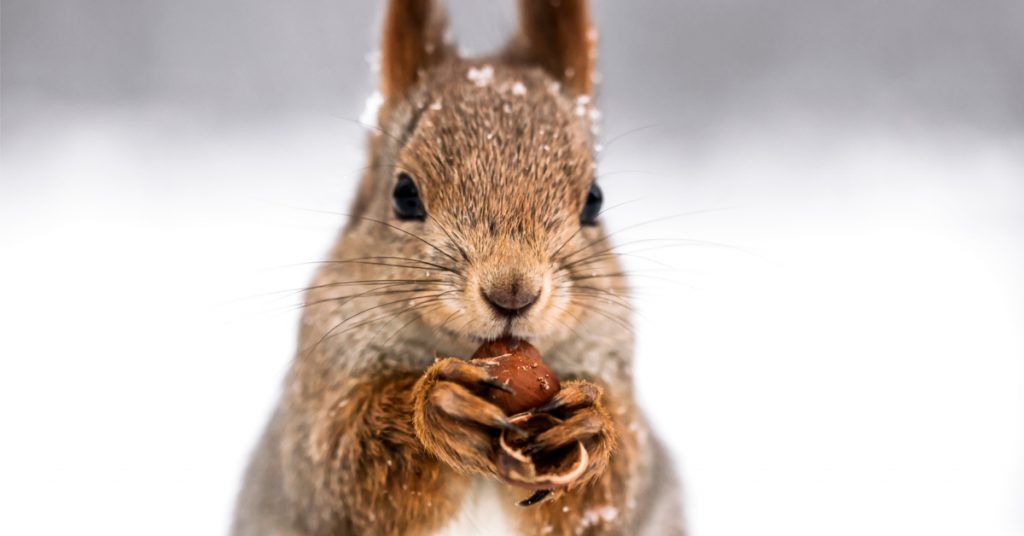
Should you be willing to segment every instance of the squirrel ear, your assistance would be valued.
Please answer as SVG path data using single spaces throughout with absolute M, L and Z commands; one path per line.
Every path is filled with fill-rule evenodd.
M 439 61 L 444 54 L 445 46 L 443 35 L 445 25 L 443 13 L 432 0 L 390 0 L 385 16 L 382 39 L 381 51 L 380 84 L 382 93 L 386 101 L 390 101 L 401 96 L 406 90 L 416 82 L 422 70 Z
M 507 53 L 512 60 L 539 65 L 560 81 L 571 92 L 577 95 L 590 95 L 593 88 L 593 75 L 597 51 L 596 31 L 592 29 L 586 0 L 519 0 L 519 6 L 521 30 L 510 46 Z

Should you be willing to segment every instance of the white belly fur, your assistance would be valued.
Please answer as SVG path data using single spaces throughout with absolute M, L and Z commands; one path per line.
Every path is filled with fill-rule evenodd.
M 436 536 L 472 536 L 485 534 L 489 536 L 511 536 L 515 534 L 514 526 L 506 514 L 502 502 L 509 500 L 507 496 L 501 496 L 498 491 L 496 482 L 482 478 L 476 478 L 468 491 L 457 516 L 444 528 L 438 532 Z

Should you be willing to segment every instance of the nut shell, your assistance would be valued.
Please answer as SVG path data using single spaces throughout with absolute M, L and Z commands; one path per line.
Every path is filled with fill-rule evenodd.
M 509 415 L 514 415 L 540 406 L 551 400 L 560 389 L 559 380 L 554 374 L 541 360 L 540 355 L 536 348 L 524 340 L 507 338 L 483 344 L 474 354 L 472 359 L 486 368 L 497 381 L 512 389 L 513 393 L 492 389 L 486 394 L 486 398 L 499 407 Z

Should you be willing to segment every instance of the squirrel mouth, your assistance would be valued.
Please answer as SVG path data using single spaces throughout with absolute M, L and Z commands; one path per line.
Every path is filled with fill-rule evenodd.
M 479 318 L 479 324 L 463 329 L 454 329 L 448 324 L 433 328 L 455 339 L 481 343 L 503 338 L 513 338 L 530 339 L 544 335 L 543 331 L 538 332 L 533 322 L 519 317 L 507 318 L 495 323 L 493 318 Z

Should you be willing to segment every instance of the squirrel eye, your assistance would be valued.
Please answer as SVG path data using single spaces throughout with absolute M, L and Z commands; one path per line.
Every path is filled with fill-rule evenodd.
M 397 218 L 401 220 L 414 220 L 423 221 L 426 217 L 426 212 L 416 186 L 409 174 L 403 172 L 399 174 L 398 179 L 392 194 L 392 202 L 394 211 Z
M 585 202 L 581 215 L 580 220 L 583 225 L 596 225 L 598 216 L 601 210 L 603 199 L 603 194 L 600 188 L 596 183 L 592 183 Z

